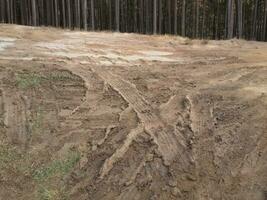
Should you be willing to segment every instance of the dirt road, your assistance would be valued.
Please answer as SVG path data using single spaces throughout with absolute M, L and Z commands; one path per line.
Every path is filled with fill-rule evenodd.
M 267 200 L 267 43 L 249 42 L 240 40 L 220 41 L 201 41 L 169 36 L 146 36 L 130 34 L 64 31 L 50 28 L 34 28 L 0 24 L 0 199 L 11 200 L 37 199 L 46 200 L 62 199 L 91 200 L 165 200 L 169 199 L 216 200 Z

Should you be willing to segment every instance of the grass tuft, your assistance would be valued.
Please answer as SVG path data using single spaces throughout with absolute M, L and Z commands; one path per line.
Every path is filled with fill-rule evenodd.
M 15 149 L 15 148 L 8 147 L 7 145 L 0 144 L 0 170 L 2 170 L 10 167 L 12 163 L 13 163 L 20 159 L 21 157 L 21 156 Z
M 19 74 L 18 76 L 17 74 L 16 80 L 16 84 L 17 84 L 19 88 L 24 89 L 34 88 L 39 87 L 43 80 L 44 79 L 40 76 L 36 74 Z
M 34 114 L 32 121 L 29 124 L 29 126 L 31 134 L 38 134 L 40 130 L 41 131 L 43 130 L 41 130 L 44 118 L 44 113 L 43 109 L 39 106 L 35 113 Z
M 21 89 L 28 89 L 35 88 L 39 87 L 42 83 L 46 82 L 55 81 L 61 81 L 74 80 L 78 80 L 76 79 L 78 78 L 73 75 L 66 72 L 62 72 L 58 73 L 50 73 L 46 75 L 42 75 L 33 73 L 29 73 L 19 74 L 16 76 L 16 82 L 17 86 Z
M 70 152 L 70 153 L 67 158 L 66 158 L 63 160 L 56 160 L 54 161 L 50 164 L 49 165 L 36 170 L 33 174 L 34 179 L 39 182 L 42 182 L 56 175 L 64 176 L 65 175 L 70 172 L 75 165 L 79 162 L 80 158 L 80 154 L 77 152 Z
M 49 189 L 43 186 L 40 186 L 38 190 L 37 197 L 37 199 L 42 200 L 67 200 L 69 199 L 67 194 L 64 188 L 59 188 L 59 190 L 57 189 Z

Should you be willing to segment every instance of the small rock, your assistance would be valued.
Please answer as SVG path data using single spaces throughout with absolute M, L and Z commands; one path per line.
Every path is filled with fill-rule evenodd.
M 168 183 L 169 186 L 173 187 L 177 186 L 177 182 L 173 180 L 170 180 Z
M 167 191 L 168 189 L 167 185 L 166 187 L 165 185 L 163 188 L 162 186 L 162 191 Z
M 97 145 L 93 145 L 92 147 L 92 151 L 96 151 L 97 149 Z
M 179 196 L 180 197 L 182 195 L 180 190 L 178 189 L 180 188 L 174 187 L 171 191 L 172 195 L 175 196 Z
M 153 162 L 154 156 L 153 154 L 152 154 L 148 154 L 147 157 L 147 161 L 151 162 L 152 160 Z
M 88 162 L 88 159 L 86 157 L 82 157 L 80 160 L 79 164 L 80 168 L 81 169 L 85 167 Z
M 196 181 L 197 180 L 195 176 L 194 178 L 194 176 L 189 174 L 188 176 L 187 174 L 187 179 L 191 181 Z

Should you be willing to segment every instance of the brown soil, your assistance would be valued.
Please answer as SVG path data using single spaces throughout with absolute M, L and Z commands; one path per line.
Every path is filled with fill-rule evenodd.
M 84 200 L 165 200 L 169 199 L 216 200 L 267 200 L 267 43 L 249 42 L 240 40 L 220 41 L 202 41 L 170 36 L 145 36 L 132 34 L 72 32 L 46 28 L 32 28 L 20 26 L 0 25 L 0 200 L 59 200 L 63 199 Z

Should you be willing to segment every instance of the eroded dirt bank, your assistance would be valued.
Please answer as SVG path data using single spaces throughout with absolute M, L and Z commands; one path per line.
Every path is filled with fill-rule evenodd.
M 51 199 L 100 200 L 151 200 L 183 199 L 202 200 L 267 200 L 267 44 L 263 43 L 234 40 L 228 41 L 192 41 L 184 38 L 164 36 L 144 36 L 132 34 L 71 32 L 45 28 L 33 28 L 20 26 L 0 25 L 0 199 L 11 200 Z

